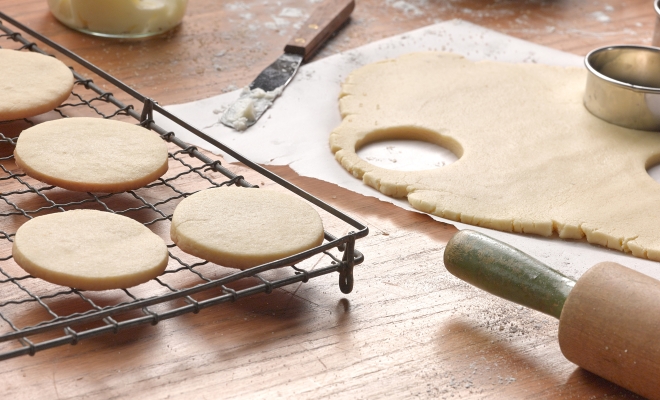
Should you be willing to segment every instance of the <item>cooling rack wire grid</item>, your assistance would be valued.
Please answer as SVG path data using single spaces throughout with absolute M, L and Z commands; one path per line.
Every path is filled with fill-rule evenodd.
M 365 226 L 239 154 L 166 111 L 156 103 L 80 57 L 0 12 L 0 47 L 23 51 L 34 51 L 55 56 L 73 69 L 75 84 L 69 99 L 50 113 L 27 119 L 0 123 L 0 360 L 28 354 L 66 344 L 74 344 L 83 339 L 140 325 L 151 324 L 188 313 L 197 313 L 204 308 L 250 296 L 337 272 L 341 291 L 348 294 L 353 288 L 353 267 L 363 261 L 363 255 L 355 249 L 355 241 L 369 233 Z M 58 286 L 28 275 L 12 260 L 11 249 L 15 232 L 22 223 L 39 215 L 79 208 L 100 210 L 128 216 L 144 224 L 166 241 L 169 253 L 168 267 L 161 276 L 134 288 L 96 292 Z M 266 186 L 274 190 L 288 190 L 308 201 L 319 211 L 325 226 L 325 240 L 320 246 L 291 257 L 241 271 L 226 268 L 186 254 L 176 247 L 169 237 L 170 220 L 178 201 L 200 190 L 227 185 L 249 187 Z M 81 116 L 115 119 L 139 124 L 153 131 L 169 144 L 169 170 L 163 177 L 140 189 L 114 194 L 72 192 L 39 182 L 25 175 L 14 163 L 13 151 L 19 132 L 45 120 Z M 153 122 L 155 112 L 200 137 L 238 160 L 241 164 L 226 164 L 220 159 L 213 159 L 195 147 L 188 145 Z

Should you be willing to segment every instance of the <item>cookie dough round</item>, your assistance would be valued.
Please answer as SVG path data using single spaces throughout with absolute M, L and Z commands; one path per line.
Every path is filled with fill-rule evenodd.
M 40 181 L 74 191 L 114 193 L 139 188 L 153 181 L 164 174 L 168 168 L 168 155 L 166 143 L 156 134 L 142 127 L 125 122 L 95 118 L 81 118 L 60 119 L 42 123 L 23 131 L 19 137 L 14 153 L 16 163 L 28 175 Z
M 323 241 L 324 233 L 320 217 L 316 210 L 303 200 L 293 195 L 261 189 L 253 189 L 234 187 L 221 187 L 201 191 L 185 199 L 176 207 L 171 224 L 171 239 L 185 252 L 223 266 L 244 269 L 286 257 L 320 245 Z
M 53 57 L 48 56 L 33 52 L 19 51 L 8 49 L 0 49 L 0 95 L 0 121 L 5 121 L 30 117 L 47 112 L 58 106 L 69 97 L 74 83 L 74 78 L 72 72 L 65 64 Z
M 124 216 L 93 210 L 72 210 L 37 217 L 23 224 L 17 231 L 13 245 L 13 256 L 18 265 L 32 275 L 52 283 L 84 290 L 104 290 L 131 287 L 147 281 L 161 274 L 167 265 L 168 259 L 168 252 L 164 241 L 146 227 L 134 220 Z

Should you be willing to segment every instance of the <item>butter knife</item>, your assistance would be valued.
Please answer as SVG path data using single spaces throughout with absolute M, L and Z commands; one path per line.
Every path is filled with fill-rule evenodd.
M 324 0 L 313 12 L 309 18 L 284 48 L 284 53 L 275 61 L 260 73 L 248 87 L 244 88 L 238 100 L 228 107 L 221 117 L 220 122 L 239 131 L 245 130 L 259 119 L 272 103 L 282 92 L 286 85 L 290 82 L 302 63 L 309 60 L 320 47 L 327 40 L 346 22 L 354 8 L 355 4 L 354 0 Z

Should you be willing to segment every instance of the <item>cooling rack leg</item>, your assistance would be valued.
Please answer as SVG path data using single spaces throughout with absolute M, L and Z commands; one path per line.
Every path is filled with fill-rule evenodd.
M 339 285 L 340 289 L 344 294 L 348 294 L 352 291 L 354 279 L 353 280 L 354 254 L 355 239 L 352 235 L 346 244 L 346 248 L 344 252 L 343 260 L 342 264 L 345 266 L 340 270 L 339 281 Z
M 153 107 L 155 102 L 149 98 L 145 98 L 141 115 L 140 120 L 140 125 L 148 129 L 151 123 L 154 122 L 153 115 Z

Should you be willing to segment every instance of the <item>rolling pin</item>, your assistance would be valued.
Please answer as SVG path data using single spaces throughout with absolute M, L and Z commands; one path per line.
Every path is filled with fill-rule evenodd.
M 576 282 L 528 255 L 504 243 L 474 231 L 464 230 L 455 234 L 447 244 L 444 255 L 445 266 L 450 273 L 467 282 L 493 294 L 558 318 L 559 322 L 558 340 L 561 351 L 568 360 L 591 372 L 649 399 L 660 399 L 660 281 L 613 262 L 603 262 L 595 265 L 582 275 Z

